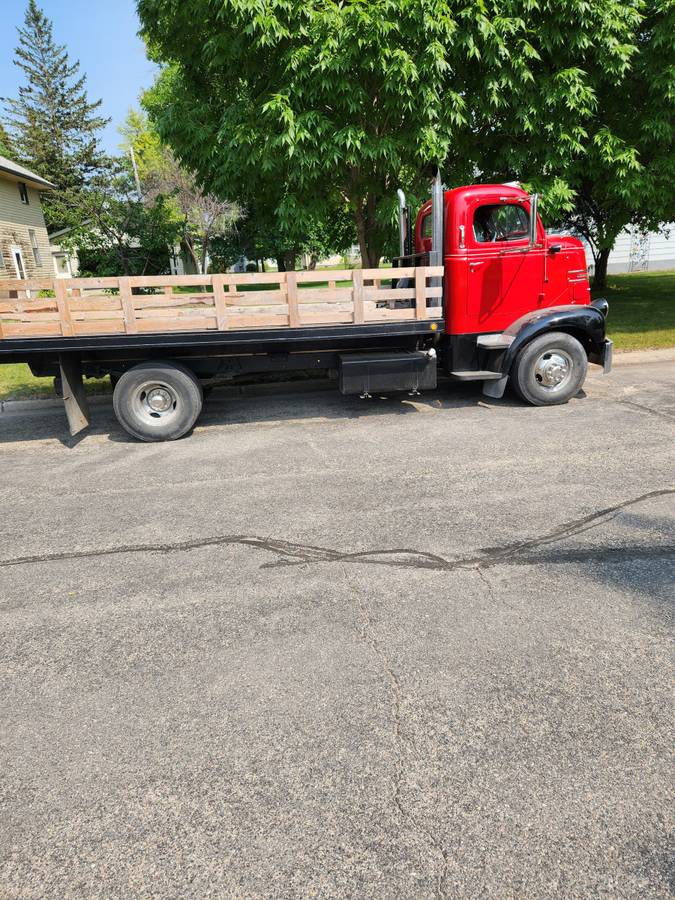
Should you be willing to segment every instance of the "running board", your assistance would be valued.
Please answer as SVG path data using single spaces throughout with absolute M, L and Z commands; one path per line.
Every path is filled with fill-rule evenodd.
M 463 371 L 450 371 L 450 377 L 457 380 L 468 381 L 480 381 L 497 380 L 503 378 L 503 373 L 492 371 L 470 370 Z

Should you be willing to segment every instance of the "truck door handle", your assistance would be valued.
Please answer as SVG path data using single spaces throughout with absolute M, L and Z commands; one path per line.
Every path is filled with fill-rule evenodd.
M 470 271 L 474 271 L 483 265 L 483 261 L 476 261 L 470 263 Z

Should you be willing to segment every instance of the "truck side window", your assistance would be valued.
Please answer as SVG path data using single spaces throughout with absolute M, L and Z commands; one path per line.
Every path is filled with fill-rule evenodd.
M 433 235 L 432 232 L 433 231 L 432 224 L 432 217 L 431 212 L 425 216 L 422 222 L 422 239 L 431 239 Z
M 529 218 L 528 214 L 519 204 L 495 204 L 482 206 L 475 210 L 473 222 L 473 231 L 476 242 L 483 243 L 524 240 L 528 236 Z

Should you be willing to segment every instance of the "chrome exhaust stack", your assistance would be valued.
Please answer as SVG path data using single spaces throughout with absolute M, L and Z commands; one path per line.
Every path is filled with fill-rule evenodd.
M 443 265 L 443 248 L 444 194 L 440 170 L 438 167 L 434 167 L 435 171 L 432 183 L 431 197 L 432 201 L 432 249 L 429 256 L 429 264 L 433 266 Z
M 406 197 L 404 191 L 399 188 L 397 192 L 399 203 L 399 255 L 402 257 L 406 255 L 407 231 L 407 224 L 408 214 L 406 204 Z

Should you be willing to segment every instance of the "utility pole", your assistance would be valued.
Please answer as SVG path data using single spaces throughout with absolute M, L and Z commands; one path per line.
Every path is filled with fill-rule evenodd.
M 134 174 L 134 178 L 138 194 L 142 200 L 142 194 L 136 159 L 134 150 L 133 145 L 130 145 L 130 155 Z

